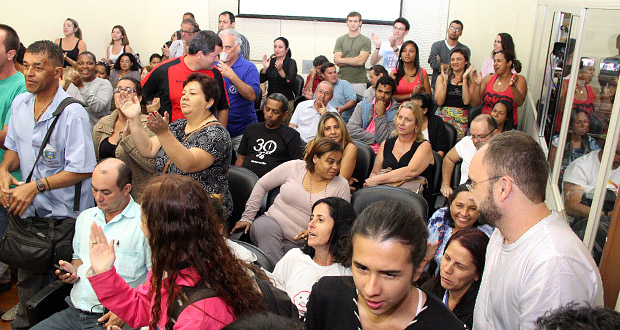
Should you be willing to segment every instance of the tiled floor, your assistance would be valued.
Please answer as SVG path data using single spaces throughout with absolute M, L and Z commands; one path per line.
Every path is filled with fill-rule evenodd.
M 9 309 L 16 304 L 18 300 L 17 295 L 17 290 L 14 284 L 10 291 L 0 293 L 0 309 L 5 311 Z M 10 330 L 10 322 L 5 322 L 0 320 L 0 330 Z

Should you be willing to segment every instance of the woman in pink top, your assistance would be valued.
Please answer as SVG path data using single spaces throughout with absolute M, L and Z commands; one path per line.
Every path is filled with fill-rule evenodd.
M 133 328 L 147 326 L 151 329 L 219 329 L 241 316 L 261 312 L 265 301 L 254 286 L 254 281 L 226 244 L 219 230 L 220 226 L 209 203 L 206 193 L 202 186 L 190 177 L 178 175 L 164 175 L 151 179 L 142 196 L 142 229 L 148 239 L 152 254 L 152 268 L 147 277 L 146 284 L 133 289 L 118 275 L 114 267 L 115 249 L 124 242 L 114 241 L 108 242 L 101 227 L 93 223 L 90 239 L 90 256 L 92 267 L 86 274 L 100 302 Z M 179 290 L 183 287 L 194 287 L 200 285 L 208 287 L 217 292 L 215 296 L 197 301 L 184 309 L 176 320 L 172 320 L 169 307 L 180 299 Z
M 431 94 L 431 88 L 428 76 L 426 70 L 420 67 L 419 53 L 419 49 L 416 43 L 411 40 L 407 40 L 402 46 L 400 50 L 398 62 L 396 70 L 392 73 L 392 77 L 395 79 L 397 86 L 393 97 L 397 102 L 402 103 L 409 100 L 415 93 L 421 92 Z
M 490 56 L 485 59 L 482 66 L 481 71 L 482 79 L 489 75 L 493 75 L 495 73 L 493 65 L 494 63 L 494 57 L 496 53 L 502 50 L 510 50 L 516 53 L 514 43 L 511 35 L 507 33 L 499 33 L 494 40 L 493 49 Z M 513 68 L 512 72 L 517 73 Z
M 328 197 L 340 197 L 350 202 L 350 193 L 348 181 L 339 175 L 343 153 L 343 149 L 339 143 L 329 138 L 324 138 L 314 142 L 303 160 L 292 160 L 282 164 L 266 174 L 257 182 L 247 203 L 245 211 L 231 232 L 242 230 L 250 234 L 251 240 L 276 264 L 287 251 L 303 245 L 302 236 L 297 234 L 307 229 L 312 206 L 317 200 Z M 254 219 L 266 194 L 275 187 L 280 187 L 280 192 L 265 214 Z
M 496 53 L 494 57 L 494 64 L 495 74 L 485 77 L 480 83 L 480 95 L 483 107 L 482 114 L 491 114 L 494 105 L 500 100 L 507 100 L 513 104 L 513 117 L 515 127 L 518 123 L 518 113 L 517 108 L 524 103 L 527 92 L 527 86 L 526 79 L 521 75 L 511 73 L 512 68 L 518 73 L 521 71 L 521 63 L 516 59 L 513 51 L 507 50 L 501 50 Z M 480 80 L 479 76 L 473 77 L 476 84 Z

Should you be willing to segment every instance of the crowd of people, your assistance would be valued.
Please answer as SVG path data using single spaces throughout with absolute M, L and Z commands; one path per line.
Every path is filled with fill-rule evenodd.
M 551 329 L 555 310 L 565 314 L 586 303 L 583 313 L 602 313 L 618 328 L 620 316 L 603 309 L 602 283 L 598 268 L 587 249 L 557 212 L 549 210 L 544 202 L 550 166 L 558 155 L 559 135 L 553 139 L 549 161 L 536 141 L 516 129 L 528 89 L 510 34 L 498 33 L 492 52 L 478 71 L 470 61 L 471 49 L 459 42 L 465 24 L 456 19 L 448 24 L 446 39 L 433 43 L 428 59 L 432 74 L 421 67 L 419 46 L 406 38 L 411 26 L 403 16 L 393 21 L 393 35 L 386 41 L 361 34 L 362 15 L 353 11 L 346 16 L 347 33 L 336 39 L 333 54 L 316 56 L 305 84 L 299 87 L 297 63 L 292 59 L 288 39 L 281 35 L 273 41 L 273 55 L 262 55 L 262 67 L 250 61 L 250 41 L 235 29 L 235 15 L 227 11 L 219 15 L 217 32 L 201 30 L 192 13 L 185 13 L 178 32 L 143 66 L 122 25 L 114 25 L 104 57 L 88 51 L 77 21 L 70 18 L 63 23 L 63 39 L 36 41 L 25 48 L 13 28 L 0 23 L 0 120 L 5 124 L 0 137 L 0 234 L 12 231 L 22 222 L 38 228 L 71 227 L 71 253 L 55 254 L 46 273 L 24 264 L 17 267 L 18 304 L 2 316 L 16 329 L 148 328 L 153 329 L 240 329 L 249 322 L 306 329 Z M 600 142 L 588 135 L 590 119 L 605 98 L 590 85 L 592 63 L 582 59 L 579 73 L 586 85 L 578 85 L 562 167 L 567 215 L 576 218 L 588 217 L 582 186 L 594 186 L 596 178 L 588 169 L 601 167 Z M 352 202 L 356 190 L 379 185 L 395 186 L 420 194 L 433 214 L 429 217 L 405 203 L 389 200 L 378 201 L 357 212 Z M 66 308 L 44 320 L 33 320 L 26 311 L 27 302 L 50 282 L 52 274 L 72 287 Z M 230 166 L 244 167 L 258 176 L 245 205 L 234 205 L 228 178 Z M 240 232 L 275 265 L 272 273 L 259 267 L 254 253 L 226 237 Z M 264 293 L 264 283 L 288 296 L 295 316 L 273 308 L 272 295 Z M 620 143 L 609 182 L 617 190 L 620 178 Z M 12 285 L 7 265 L 0 263 L 0 291 Z M 374 153 L 374 163 L 361 164 L 364 147 Z M 433 207 L 438 194 L 448 199 L 445 207 Z M 244 208 L 241 218 L 233 219 L 233 208 Z M 0 257 L 9 249 L 2 240 Z M 361 165 L 370 171 L 354 175 Z M 269 195 L 276 197 L 265 207 Z

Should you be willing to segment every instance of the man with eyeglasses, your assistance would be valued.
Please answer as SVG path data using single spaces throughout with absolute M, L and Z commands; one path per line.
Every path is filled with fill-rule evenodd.
M 436 79 L 441 73 L 443 71 L 447 70 L 450 64 L 450 51 L 457 46 L 465 49 L 471 57 L 471 51 L 467 46 L 459 42 L 458 40 L 463 31 L 463 23 L 459 20 L 453 20 L 447 29 L 447 38 L 433 43 L 431 49 L 428 61 L 433 70 L 431 85 L 434 91 Z
M 339 78 L 339 75 L 334 64 L 328 61 L 321 66 L 321 73 L 323 76 L 324 80 L 332 84 L 333 88 L 333 92 L 329 101 L 329 105 L 338 111 L 338 112 L 342 117 L 346 124 L 351 117 L 355 106 L 356 106 L 357 98 L 355 90 L 353 85 L 347 81 Z
M 185 55 L 187 55 L 189 45 L 191 40 L 200 30 L 198 23 L 194 20 L 190 18 L 183 19 L 181 26 L 181 39 L 178 39 L 173 42 L 172 43 L 169 48 L 163 47 L 162 51 L 164 55 L 163 59 L 173 58 Z
M 315 137 L 319 122 L 322 115 L 327 112 L 338 112 L 329 103 L 333 96 L 333 86 L 329 81 L 325 80 L 320 83 L 317 87 L 314 100 L 309 100 L 299 103 L 290 121 L 289 127 L 296 129 L 299 133 L 302 139 L 306 143 Z
M 473 330 L 500 329 L 536 329 L 535 321 L 539 317 L 570 302 L 595 306 L 603 306 L 602 283 L 598 268 L 586 247 L 557 212 L 549 210 L 545 203 L 546 186 L 549 179 L 549 166 L 541 147 L 533 138 L 520 131 L 509 131 L 497 135 L 481 148 L 472 159 L 469 174 L 471 183 L 468 187 L 478 208 L 480 222 L 496 227 L 487 246 L 485 266 L 474 310 Z
M 371 55 L 370 64 L 375 66 L 382 57 L 383 59 L 383 65 L 390 74 L 395 68 L 396 68 L 400 49 L 410 29 L 410 23 L 403 17 L 398 17 L 393 24 L 393 35 L 390 36 L 387 43 L 382 43 L 380 39 L 373 33 L 371 35 L 371 39 L 375 45 L 375 49 Z
M 451 186 L 451 181 L 454 169 L 457 163 L 462 161 L 461 166 L 461 175 L 459 184 L 463 184 L 467 181 L 471 160 L 478 150 L 490 139 L 496 134 L 498 134 L 497 125 L 496 121 L 489 115 L 481 114 L 473 119 L 470 128 L 471 135 L 466 136 L 462 139 L 448 152 L 444 158 L 442 166 L 442 179 L 441 192 L 443 196 L 447 198 L 452 194 L 453 190 Z

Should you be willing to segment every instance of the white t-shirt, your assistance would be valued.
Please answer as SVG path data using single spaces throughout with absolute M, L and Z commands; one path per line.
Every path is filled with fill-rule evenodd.
M 398 61 L 398 55 L 394 51 L 389 42 L 383 42 L 380 47 L 379 52 L 379 56 L 383 58 L 383 65 L 390 74 L 396 68 Z M 397 45 L 398 48 L 402 47 L 402 43 L 401 45 Z
M 464 136 L 455 146 L 455 150 L 462 160 L 461 169 L 461 173 L 460 184 L 465 183 L 468 179 L 468 175 L 470 163 L 477 150 L 470 136 Z
M 335 263 L 329 266 L 321 266 L 316 264 L 309 255 L 304 254 L 299 248 L 295 248 L 288 251 L 280 261 L 276 265 L 273 274 L 280 283 L 298 309 L 300 316 L 304 315 L 306 311 L 306 305 L 313 286 L 322 276 L 350 276 L 351 272 L 350 268 L 343 267 L 340 263 Z
M 169 58 L 173 58 L 183 56 L 184 48 L 183 43 L 181 39 L 180 39 L 173 41 L 169 48 Z
M 526 329 L 535 329 L 535 320 L 546 312 L 555 309 L 572 301 L 580 303 L 586 302 L 594 306 L 603 306 L 603 295 L 601 278 L 597 266 L 584 245 L 560 216 L 554 210 L 549 216 L 543 219 L 527 231 L 514 243 L 507 245 L 503 244 L 504 238 L 499 230 L 495 230 L 487 247 L 485 267 L 480 288 L 475 305 L 473 326 L 474 330 L 499 329 L 511 330 Z
M 583 187 L 585 192 L 592 191 L 594 190 L 599 171 L 601 164 L 598 157 L 599 150 L 596 150 L 576 159 L 566 168 L 563 179 L 564 182 L 569 182 Z M 618 186 L 620 183 L 620 167 L 610 171 L 609 179 L 607 182 L 607 189 L 613 190 L 618 195 Z
M 298 104 L 292 117 L 290 123 L 297 125 L 296 129 L 299 133 L 302 140 L 306 143 L 312 139 L 316 134 L 321 115 L 314 107 L 315 100 L 307 100 Z M 335 108 L 328 104 L 326 108 L 328 112 L 338 112 Z

